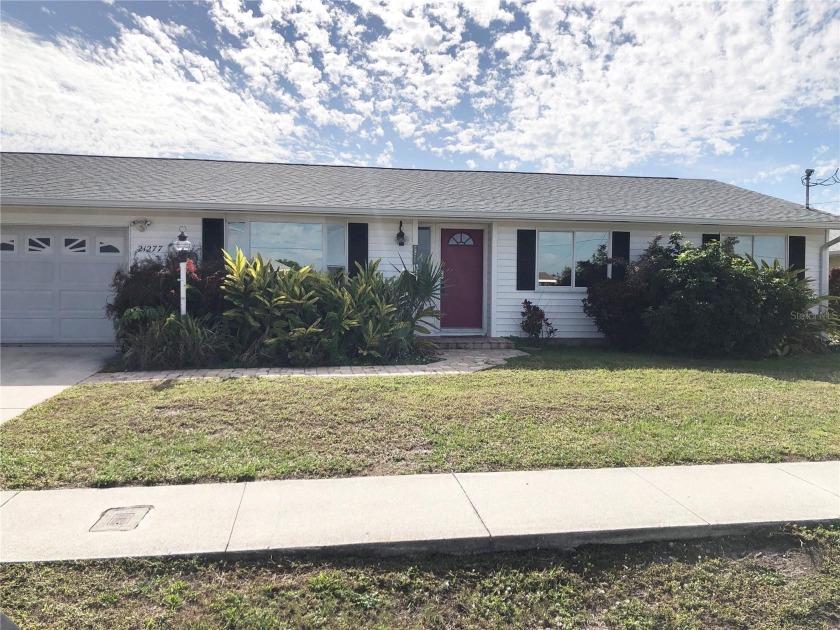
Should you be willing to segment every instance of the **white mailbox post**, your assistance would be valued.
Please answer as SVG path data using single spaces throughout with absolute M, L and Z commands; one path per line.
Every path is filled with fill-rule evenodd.
M 180 226 L 180 232 L 176 239 L 172 244 L 174 248 L 179 254 L 180 262 L 180 315 L 184 317 L 187 313 L 187 307 L 186 290 L 187 286 L 186 279 L 186 262 L 188 255 L 192 248 L 192 244 L 188 239 L 185 233 L 185 226 Z

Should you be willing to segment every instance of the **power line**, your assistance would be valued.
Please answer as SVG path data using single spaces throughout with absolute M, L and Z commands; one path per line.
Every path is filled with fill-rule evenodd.
M 840 168 L 837 168 L 832 175 L 824 179 L 811 181 L 810 178 L 813 174 L 813 169 L 806 170 L 806 173 L 801 179 L 802 184 L 807 187 L 824 186 L 829 186 L 840 183 Z

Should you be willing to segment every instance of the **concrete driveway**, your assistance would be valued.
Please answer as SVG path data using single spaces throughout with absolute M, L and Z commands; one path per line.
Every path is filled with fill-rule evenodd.
M 4 346 L 0 350 L 0 424 L 18 415 L 30 407 L 43 401 L 78 383 L 99 370 L 107 360 L 116 357 L 114 348 L 109 346 Z

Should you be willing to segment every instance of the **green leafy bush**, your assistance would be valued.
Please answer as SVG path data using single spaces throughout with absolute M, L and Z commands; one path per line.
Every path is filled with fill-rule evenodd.
M 522 302 L 523 310 L 521 313 L 523 320 L 521 324 L 521 329 L 527 334 L 530 339 L 535 340 L 554 337 L 556 333 L 556 329 L 547 318 L 543 309 L 526 299 Z
M 662 244 L 662 235 L 657 235 L 648 246 L 638 260 L 631 262 L 608 258 L 602 253 L 597 253 L 592 262 L 593 266 L 603 268 L 596 273 L 590 272 L 603 278 L 608 264 L 614 264 L 613 278 L 591 283 L 587 290 L 587 296 L 583 301 L 583 311 L 595 320 L 596 325 L 611 345 L 626 351 L 646 349 L 650 347 L 649 330 L 643 317 L 647 308 L 664 300 L 668 290 L 663 271 L 674 266 L 677 257 L 683 248 L 681 235 L 674 233 L 666 244 Z M 619 279 L 615 273 L 617 265 L 622 267 L 623 273 Z
M 428 321 L 439 316 L 433 305 L 439 297 L 442 278 L 441 268 L 426 260 L 422 261 L 412 270 L 404 269 L 394 278 L 385 278 L 375 262 L 361 268 L 352 279 L 343 274 L 318 273 L 310 267 L 278 269 L 258 256 L 249 260 L 239 250 L 234 257 L 225 252 L 227 274 L 223 287 L 227 308 L 222 315 L 243 349 L 238 359 L 247 365 L 265 361 L 272 364 L 303 366 L 340 364 L 355 361 L 396 361 L 424 349 L 415 334 L 428 332 Z
M 830 270 L 829 275 L 829 295 L 834 297 L 840 299 L 840 267 L 837 267 Z M 832 307 L 835 312 L 840 312 L 840 302 L 833 300 Z
M 125 334 L 122 341 L 122 363 L 125 368 L 145 370 L 208 367 L 229 359 L 235 346 L 224 324 L 219 321 L 213 322 L 209 315 L 195 318 L 168 313 L 161 307 L 132 307 L 123 315 L 123 319 L 134 323 L 134 330 Z
M 654 239 L 639 260 L 630 264 L 624 280 L 605 280 L 589 287 L 583 308 L 611 343 L 623 349 L 643 349 L 661 353 L 706 356 L 760 357 L 790 352 L 813 352 L 825 348 L 827 339 L 837 328 L 837 317 L 825 308 L 822 298 L 815 294 L 808 281 L 798 279 L 799 270 L 788 270 L 779 265 L 757 264 L 751 257 L 741 258 L 732 254 L 731 243 L 712 242 L 699 249 L 683 243 L 679 234 L 673 234 L 667 246 L 661 245 L 661 237 Z

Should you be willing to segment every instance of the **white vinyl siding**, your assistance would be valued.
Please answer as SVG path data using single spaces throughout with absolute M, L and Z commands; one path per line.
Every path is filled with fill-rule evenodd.
M 592 224 L 545 222 L 498 222 L 498 251 L 496 287 L 497 294 L 491 315 L 495 320 L 494 330 L 497 336 L 521 335 L 521 314 L 523 300 L 527 299 L 544 309 L 547 317 L 557 329 L 557 339 L 588 339 L 601 337 L 600 333 L 582 309 L 582 300 L 586 294 L 586 289 L 573 287 L 557 288 L 538 288 L 533 291 L 516 291 L 516 265 L 517 229 L 538 230 L 571 231 L 575 230 L 598 231 L 602 230 L 630 232 L 630 260 L 638 259 L 656 234 L 663 234 L 662 244 L 666 244 L 670 234 L 679 230 L 686 241 L 700 247 L 703 233 L 735 233 L 733 229 L 721 229 L 715 226 L 695 226 L 631 224 Z M 806 257 L 807 277 L 817 279 L 819 267 L 819 247 L 825 240 L 825 231 L 797 229 L 786 231 L 747 227 L 736 231 L 743 234 L 784 236 L 786 242 L 789 235 L 806 236 Z
M 570 287 L 564 290 L 516 291 L 516 229 L 568 231 L 630 231 L 630 259 L 637 259 L 656 233 L 667 235 L 676 230 L 681 231 L 685 239 L 699 246 L 704 233 L 799 236 L 805 236 L 807 277 L 815 279 L 819 276 L 819 247 L 825 240 L 826 231 L 801 229 L 783 230 L 750 227 L 682 226 L 675 224 L 605 223 L 538 221 L 497 221 L 493 225 L 441 220 L 421 222 L 432 226 L 431 249 L 436 260 L 440 254 L 439 231 L 441 225 L 473 226 L 485 229 L 486 256 L 485 261 L 485 298 L 488 310 L 484 319 L 485 329 L 501 336 L 522 334 L 520 329 L 522 301 L 528 299 L 545 309 L 548 317 L 557 328 L 559 338 L 597 338 L 601 335 L 583 312 L 581 301 L 585 295 L 586 289 Z M 126 237 L 128 259 L 164 253 L 183 225 L 196 248 L 201 246 L 202 218 L 224 218 L 228 221 L 294 221 L 346 225 L 347 221 L 369 223 L 369 259 L 382 259 L 381 271 L 391 276 L 411 262 L 413 241 L 400 248 L 395 241 L 400 219 L 358 216 L 327 216 L 316 212 L 292 214 L 275 212 L 251 213 L 190 212 L 131 210 L 68 210 L 56 208 L 26 208 L 2 207 L 2 238 L 15 238 L 14 249 L 22 249 L 32 226 L 73 227 L 76 235 L 94 240 L 100 234 Z M 128 227 L 129 221 L 146 217 L 152 223 L 144 232 Z M 63 240 L 58 240 L 51 246 L 63 250 Z M 406 227 L 411 224 L 411 216 L 402 218 Z M 107 290 L 107 280 L 102 279 L 103 290 Z
M 586 293 L 585 289 L 568 287 L 563 291 L 555 289 L 537 289 L 533 291 L 516 291 L 516 267 L 517 229 L 563 229 L 559 226 L 545 227 L 539 225 L 523 223 L 498 223 L 497 245 L 498 249 L 495 308 L 492 316 L 496 318 L 495 329 L 498 336 L 519 336 L 523 335 L 520 325 L 522 320 L 521 313 L 523 300 L 527 299 L 543 309 L 557 331 L 557 338 L 599 338 L 600 334 L 590 319 L 583 313 L 581 301 Z
M 412 264 L 414 242 L 409 242 L 402 246 L 396 245 L 396 235 L 399 230 L 400 219 L 353 219 L 362 222 L 368 222 L 368 256 L 371 261 L 381 260 L 379 270 L 387 277 L 395 276 L 406 266 L 410 268 Z M 410 230 L 406 231 L 406 220 L 404 220 L 404 231 L 409 234 Z

